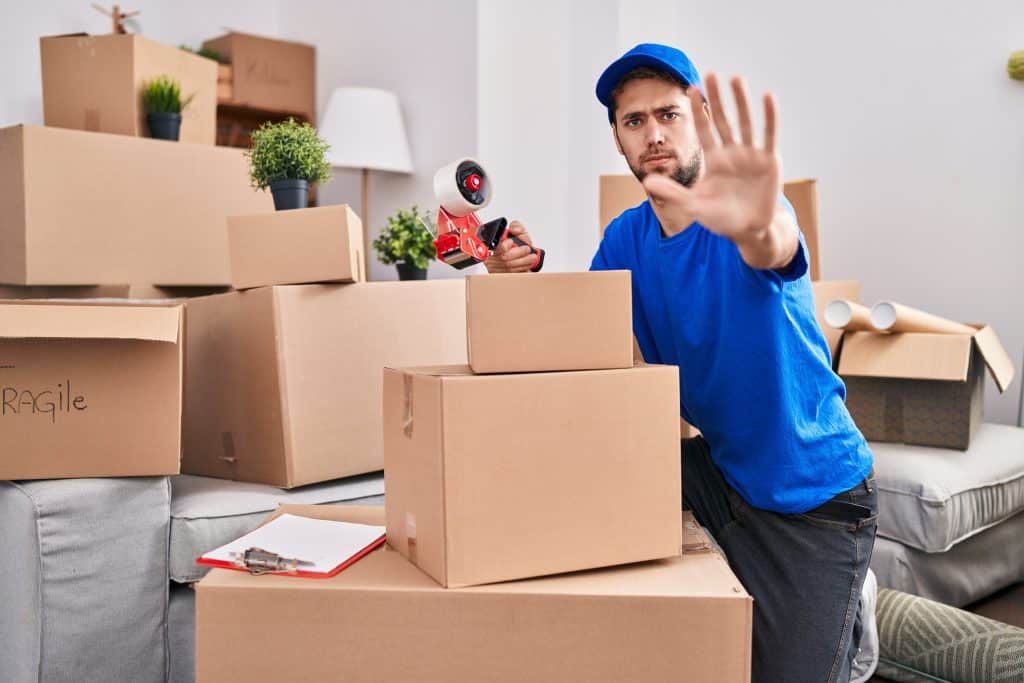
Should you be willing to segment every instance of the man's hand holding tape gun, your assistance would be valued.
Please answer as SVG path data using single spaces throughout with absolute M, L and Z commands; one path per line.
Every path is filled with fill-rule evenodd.
M 489 273 L 528 273 L 537 259 L 528 246 L 516 246 L 511 239 L 505 239 L 493 252 L 491 256 L 485 261 L 485 267 Z M 518 237 L 529 245 L 533 245 L 532 239 L 521 222 L 513 220 L 509 225 L 509 234 Z

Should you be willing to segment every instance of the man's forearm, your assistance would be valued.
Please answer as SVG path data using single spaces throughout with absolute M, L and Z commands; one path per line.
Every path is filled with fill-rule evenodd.
M 746 239 L 737 243 L 742 259 L 752 268 L 763 270 L 780 270 L 789 266 L 797 252 L 799 242 L 796 224 L 791 214 L 780 207 L 775 213 L 772 221 L 767 228 L 752 234 Z

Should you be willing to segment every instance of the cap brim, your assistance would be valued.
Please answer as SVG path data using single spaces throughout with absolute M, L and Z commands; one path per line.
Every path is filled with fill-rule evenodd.
M 598 100 L 606 107 L 612 107 L 612 94 L 622 77 L 636 68 L 645 66 L 654 67 L 669 72 L 689 87 L 694 85 L 670 63 L 650 55 L 639 54 L 624 56 L 609 66 L 598 79 L 596 93 Z

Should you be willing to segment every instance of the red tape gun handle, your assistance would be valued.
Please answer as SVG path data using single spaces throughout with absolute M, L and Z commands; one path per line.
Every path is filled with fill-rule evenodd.
M 536 260 L 534 264 L 530 269 L 531 272 L 538 272 L 542 269 L 544 262 L 545 254 L 544 250 L 529 245 L 518 237 L 513 235 L 507 235 L 517 246 L 530 246 L 531 250 L 531 253 L 535 254 Z

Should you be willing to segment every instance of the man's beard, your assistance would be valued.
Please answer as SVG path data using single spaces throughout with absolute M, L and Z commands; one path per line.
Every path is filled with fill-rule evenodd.
M 703 160 L 702 149 L 698 148 L 693 153 L 686 164 L 680 164 L 678 168 L 669 176 L 685 187 L 692 187 L 698 179 L 702 165 Z M 643 160 L 637 166 L 629 165 L 636 178 L 642 182 L 649 173 L 643 170 Z

